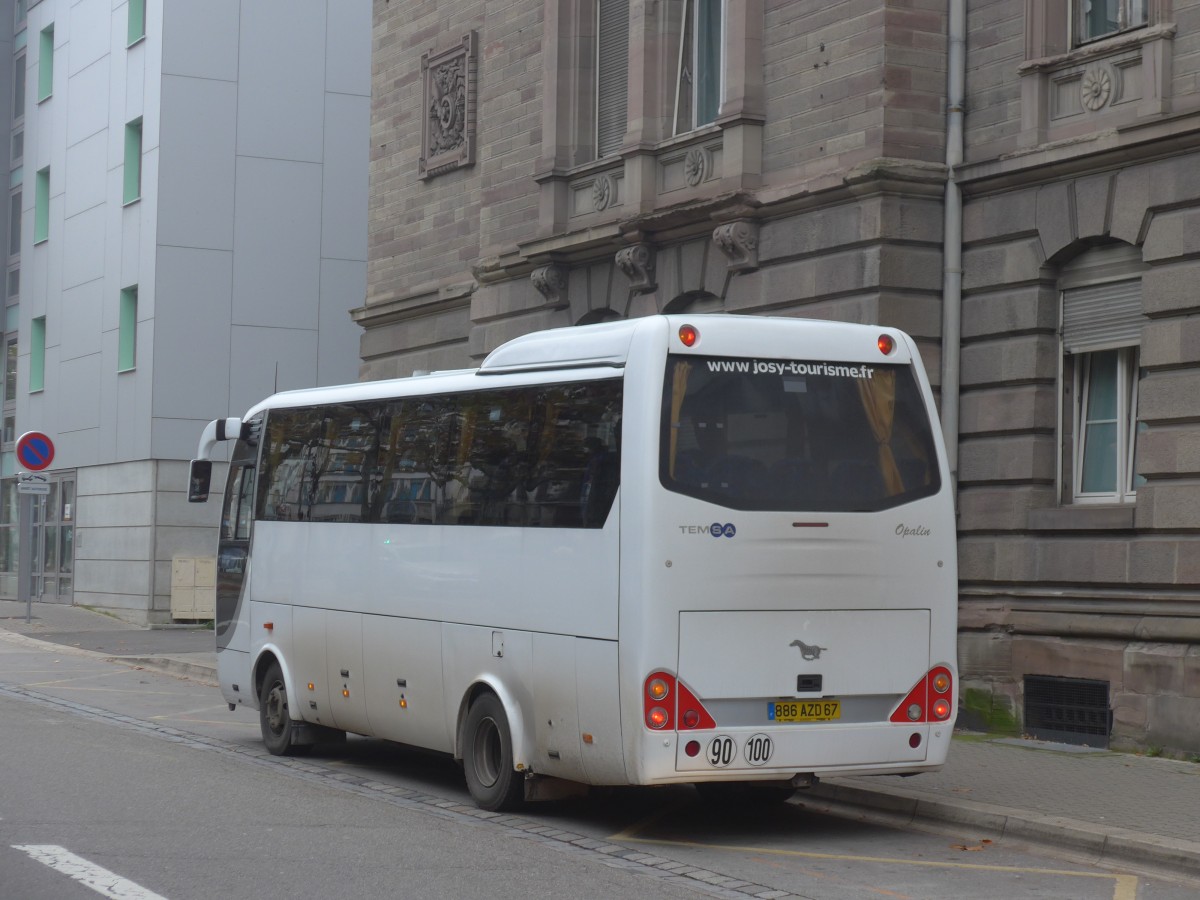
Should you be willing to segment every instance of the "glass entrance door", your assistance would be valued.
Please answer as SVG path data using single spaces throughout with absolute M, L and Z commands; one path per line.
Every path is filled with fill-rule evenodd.
M 32 594 L 35 599 L 45 602 L 73 603 L 73 587 L 75 493 L 74 477 L 50 481 L 50 494 L 34 499 L 34 549 Z

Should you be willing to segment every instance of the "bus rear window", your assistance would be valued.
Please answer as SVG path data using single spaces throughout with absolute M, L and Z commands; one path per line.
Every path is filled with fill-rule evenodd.
M 670 356 L 667 365 L 663 402 L 659 476 L 666 489 L 734 509 L 829 512 L 882 510 L 939 492 L 940 480 L 930 421 L 910 366 L 835 362 Z

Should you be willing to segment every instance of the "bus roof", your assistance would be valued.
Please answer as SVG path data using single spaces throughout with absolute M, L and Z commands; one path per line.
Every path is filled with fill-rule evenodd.
M 479 389 L 479 376 L 522 375 L 522 383 L 554 383 L 565 370 L 580 378 L 602 378 L 625 366 L 636 335 L 641 330 L 660 330 L 664 340 L 681 326 L 690 323 L 710 335 L 709 351 L 735 355 L 751 335 L 761 354 L 773 350 L 783 357 L 794 355 L 802 347 L 792 329 L 801 328 L 809 339 L 802 342 L 807 348 L 820 347 L 834 359 L 863 357 L 865 347 L 873 349 L 878 335 L 889 332 L 897 339 L 895 352 L 884 362 L 911 363 L 910 339 L 899 330 L 882 326 L 794 318 L 722 314 L 656 315 L 590 325 L 559 327 L 521 335 L 495 348 L 477 368 L 438 371 L 401 378 L 279 392 L 254 405 L 244 414 L 247 420 L 264 409 L 356 402 L 365 400 Z M 763 342 L 762 323 L 771 322 L 771 339 Z M 691 351 L 682 344 L 669 352 L 706 352 L 699 345 Z

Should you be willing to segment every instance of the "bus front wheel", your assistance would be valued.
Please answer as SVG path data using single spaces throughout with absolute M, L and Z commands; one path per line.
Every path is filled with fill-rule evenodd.
M 463 758 L 465 779 L 472 798 L 480 808 L 491 811 L 511 810 L 521 805 L 524 798 L 524 779 L 514 768 L 511 734 L 503 706 L 495 694 L 487 693 L 477 698 L 469 709 L 464 726 Z
M 267 670 L 261 686 L 259 701 L 260 725 L 264 744 L 272 755 L 293 755 L 296 751 L 296 746 L 293 740 L 293 730 L 286 687 L 279 664 L 274 661 Z

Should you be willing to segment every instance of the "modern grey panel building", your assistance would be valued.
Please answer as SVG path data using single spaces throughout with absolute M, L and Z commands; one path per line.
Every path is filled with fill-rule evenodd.
M 205 423 L 217 416 L 236 415 L 272 390 L 355 380 L 359 331 L 347 313 L 365 294 L 370 4 L 345 0 L 269 0 L 180 3 L 157 0 L 43 0 L 1 4 L 13 64 L 6 96 L 13 103 L 7 301 L 0 583 L 6 597 L 16 593 L 14 438 L 25 430 L 44 431 L 57 445 L 45 511 L 36 530 L 35 596 L 98 607 L 136 622 L 169 618 L 173 558 L 212 555 L 217 509 L 185 503 L 186 466 Z
M 469 364 L 511 336 L 536 329 L 667 311 L 718 311 L 841 319 L 899 326 L 917 337 L 940 397 L 959 476 L 963 720 L 1100 744 L 1200 751 L 1200 243 L 1200 3 L 1195 0 L 950 0 L 946 3 L 810 2 L 803 0 L 453 0 L 435 3 L 375 3 L 368 286 L 355 318 L 365 329 L 361 351 L 366 379 Z

